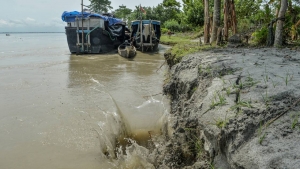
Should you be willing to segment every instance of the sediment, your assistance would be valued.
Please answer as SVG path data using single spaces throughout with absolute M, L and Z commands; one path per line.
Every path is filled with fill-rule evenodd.
M 191 54 L 184 57 L 180 63 L 171 66 L 162 92 L 170 97 L 171 103 L 170 115 L 165 133 L 166 139 L 157 142 L 151 155 L 156 168 L 183 168 L 187 169 L 212 168 L 232 169 L 279 168 L 300 168 L 300 125 L 299 121 L 300 113 L 300 52 L 296 49 L 285 48 L 281 49 L 269 48 L 225 48 Z

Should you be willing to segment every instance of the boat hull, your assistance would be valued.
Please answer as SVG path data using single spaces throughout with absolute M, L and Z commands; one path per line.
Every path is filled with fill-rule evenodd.
M 129 45 L 125 44 L 123 44 L 119 46 L 118 49 L 118 54 L 123 57 L 128 58 L 133 58 L 136 54 L 136 49 L 135 47 L 130 45 L 129 43 Z
M 109 33 L 109 32 L 99 27 L 96 28 L 92 27 L 90 28 L 91 32 L 84 32 L 84 44 L 86 44 L 84 47 L 84 51 L 81 50 L 81 46 L 77 44 L 77 28 L 75 27 L 65 27 L 66 37 L 67 35 L 67 40 L 70 52 L 73 53 L 90 53 L 95 54 L 102 53 L 106 53 L 116 49 L 124 40 L 124 37 L 112 37 Z M 79 39 L 79 43 L 82 43 L 82 32 L 78 32 Z M 89 40 L 87 35 L 91 36 L 90 37 Z
M 136 46 L 136 49 L 142 51 L 142 52 L 151 51 L 156 51 L 158 50 L 158 46 L 160 39 L 161 34 L 160 21 L 154 20 L 136 20 L 131 22 L 131 28 L 132 30 L 131 35 L 131 39 L 133 39 L 133 45 Z

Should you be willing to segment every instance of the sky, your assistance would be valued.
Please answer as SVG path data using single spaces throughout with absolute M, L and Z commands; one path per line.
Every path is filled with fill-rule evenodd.
M 5 0 L 1 0 L 0 11 L 0 32 L 64 32 L 64 27 L 66 24 L 61 20 L 61 16 L 64 11 L 75 11 L 73 10 L 81 11 L 81 0 Z M 110 0 L 113 10 L 118 9 L 120 5 L 124 4 L 128 8 L 132 9 L 140 4 L 143 6 L 149 6 L 151 7 L 156 6 L 164 0 L 141 0 L 137 1 L 131 0 L 127 1 L 121 0 Z M 83 0 L 85 5 L 90 5 L 89 0 Z

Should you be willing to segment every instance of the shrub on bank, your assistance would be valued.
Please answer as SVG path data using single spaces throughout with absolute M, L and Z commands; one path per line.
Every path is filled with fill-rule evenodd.
M 166 28 L 161 28 L 161 32 L 162 34 L 166 34 L 168 31 L 168 29 Z
M 256 31 L 252 34 L 253 40 L 256 45 L 265 45 L 267 41 L 268 30 L 267 27 L 262 27 L 261 29 Z
M 176 31 L 180 31 L 180 26 L 178 22 L 176 20 L 172 19 L 170 20 L 169 20 L 164 23 L 164 27 L 167 28 L 167 29 L 172 31 L 172 32 Z

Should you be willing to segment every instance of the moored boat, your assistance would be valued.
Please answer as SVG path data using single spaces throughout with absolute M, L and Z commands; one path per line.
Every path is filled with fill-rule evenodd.
M 6 36 L 10 36 L 10 34 L 6 34 Z
M 143 51 L 141 52 L 148 51 L 154 51 L 158 49 L 158 45 L 160 40 L 161 34 L 161 32 L 160 21 L 154 20 L 136 20 L 131 22 L 131 40 L 133 41 L 134 47 L 135 45 L 137 49 Z
M 119 55 L 126 58 L 133 58 L 136 54 L 136 48 L 134 46 L 127 42 L 122 43 L 124 44 L 119 45 L 118 50 Z
M 71 53 L 104 53 L 109 52 L 117 48 L 121 44 L 125 41 L 125 23 L 120 19 L 115 18 L 90 12 L 80 12 L 75 11 L 71 12 L 64 12 L 62 15 L 62 20 L 68 24 L 65 28 L 69 49 Z

